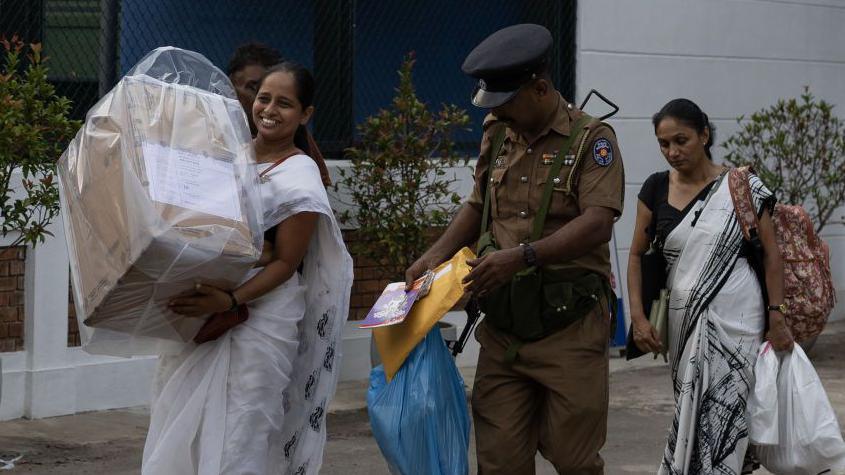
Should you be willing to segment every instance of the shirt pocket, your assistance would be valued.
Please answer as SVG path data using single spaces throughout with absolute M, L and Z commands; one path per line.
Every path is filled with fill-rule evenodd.
M 507 209 L 507 205 L 504 203 L 507 198 L 507 192 L 505 188 L 505 175 L 507 171 L 507 168 L 494 168 L 491 172 L 490 179 L 488 184 L 491 188 L 491 215 L 494 219 L 503 216 L 503 211 Z
M 545 170 L 539 170 L 536 179 L 536 185 L 532 194 L 532 200 L 536 205 L 536 210 L 539 212 L 546 186 L 548 181 L 552 180 L 552 195 L 550 201 L 548 216 L 557 217 L 569 216 L 573 214 L 574 198 L 566 188 L 566 184 L 573 166 L 562 166 L 558 174 L 551 175 L 551 166 L 547 166 Z

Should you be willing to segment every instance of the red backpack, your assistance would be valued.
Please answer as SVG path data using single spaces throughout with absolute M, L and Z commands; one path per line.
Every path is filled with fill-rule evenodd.
M 836 299 L 830 270 L 829 247 L 815 232 L 813 222 L 801 206 L 777 203 L 772 217 L 777 241 L 784 267 L 784 298 L 787 308 L 785 316 L 796 341 L 804 341 L 821 333 L 834 306 Z M 758 218 L 751 196 L 749 178 L 750 166 L 730 170 L 728 180 L 732 199 L 745 239 L 753 243 L 757 237 Z M 761 285 L 765 293 L 764 281 Z

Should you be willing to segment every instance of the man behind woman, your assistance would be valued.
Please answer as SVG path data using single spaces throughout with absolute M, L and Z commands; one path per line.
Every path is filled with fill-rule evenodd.
M 197 317 L 226 311 L 245 303 L 249 312 L 248 320 L 223 322 L 230 328 L 217 339 L 191 347 L 178 356 L 161 356 L 153 391 L 150 427 L 144 451 L 142 473 L 147 474 L 226 474 L 318 473 L 325 443 L 325 415 L 338 378 L 342 327 L 347 315 L 353 267 L 326 195 L 323 160 L 314 158 L 306 126 L 313 113 L 314 81 L 309 71 L 296 63 L 284 62 L 264 72 L 256 84 L 256 99 L 249 108 L 256 134 L 254 140 L 264 213 L 265 237 L 271 244 L 261 263 L 238 288 L 230 292 L 208 286 L 198 286 L 196 294 L 172 300 L 171 307 L 177 313 Z
M 725 167 L 712 162 L 710 148 L 714 141 L 714 130 L 705 113 L 694 103 L 685 99 L 676 99 L 666 104 L 652 119 L 658 145 L 672 170 L 652 174 L 645 182 L 638 196 L 637 214 L 628 267 L 628 284 L 634 341 L 642 351 L 669 351 L 676 406 L 674 419 L 658 474 L 679 474 L 743 473 L 748 442 L 746 400 L 754 380 L 753 369 L 758 349 L 765 335 L 776 350 L 791 350 L 793 341 L 783 315 L 777 308 L 783 301 L 783 268 L 776 242 L 771 216 L 776 199 L 755 174 L 749 177 L 753 202 L 760 218 L 760 236 L 764 251 L 765 281 L 769 302 L 763 302 L 760 284 L 747 259 L 750 255 L 744 243 L 729 191 Z M 666 260 L 667 287 L 670 291 L 668 316 L 669 348 L 663 348 L 657 332 L 645 315 L 641 298 L 641 258 L 653 241 Z

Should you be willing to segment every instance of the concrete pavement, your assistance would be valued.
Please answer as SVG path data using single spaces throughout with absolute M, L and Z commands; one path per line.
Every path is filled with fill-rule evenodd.
M 18 455 L 23 456 L 9 473 L 44 474 L 100 474 L 119 475 L 138 474 L 148 416 L 146 408 L 135 408 L 37 420 L 17 420 L 0 423 L 0 460 L 8 460 Z M 606 473 L 610 475 L 653 474 L 661 456 L 668 426 L 672 419 L 673 404 L 667 364 L 645 357 L 630 364 L 619 358 L 611 358 L 611 390 L 608 440 L 603 451 L 606 462 Z M 331 475 L 376 475 L 389 473 L 371 434 L 365 408 L 366 381 L 358 381 L 341 384 L 328 419 L 329 440 L 321 473 Z M 836 411 L 841 425 L 845 424 L 845 370 L 841 349 L 845 344 L 845 322 L 839 322 L 828 326 L 810 354 Z M 555 474 L 553 468 L 538 455 L 537 474 Z M 467 382 L 472 380 L 472 370 L 464 369 Z M 754 474 L 765 474 L 769 472 L 759 471 Z

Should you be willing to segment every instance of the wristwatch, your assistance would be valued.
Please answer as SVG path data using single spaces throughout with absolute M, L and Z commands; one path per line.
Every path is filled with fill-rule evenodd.
M 528 267 L 533 267 L 537 265 L 536 253 L 534 249 L 530 244 L 524 243 L 519 243 L 523 250 L 523 260 Z
M 768 311 L 777 311 L 781 313 L 781 314 L 785 314 L 787 309 L 786 303 L 782 303 L 778 305 L 768 305 L 767 308 Z

